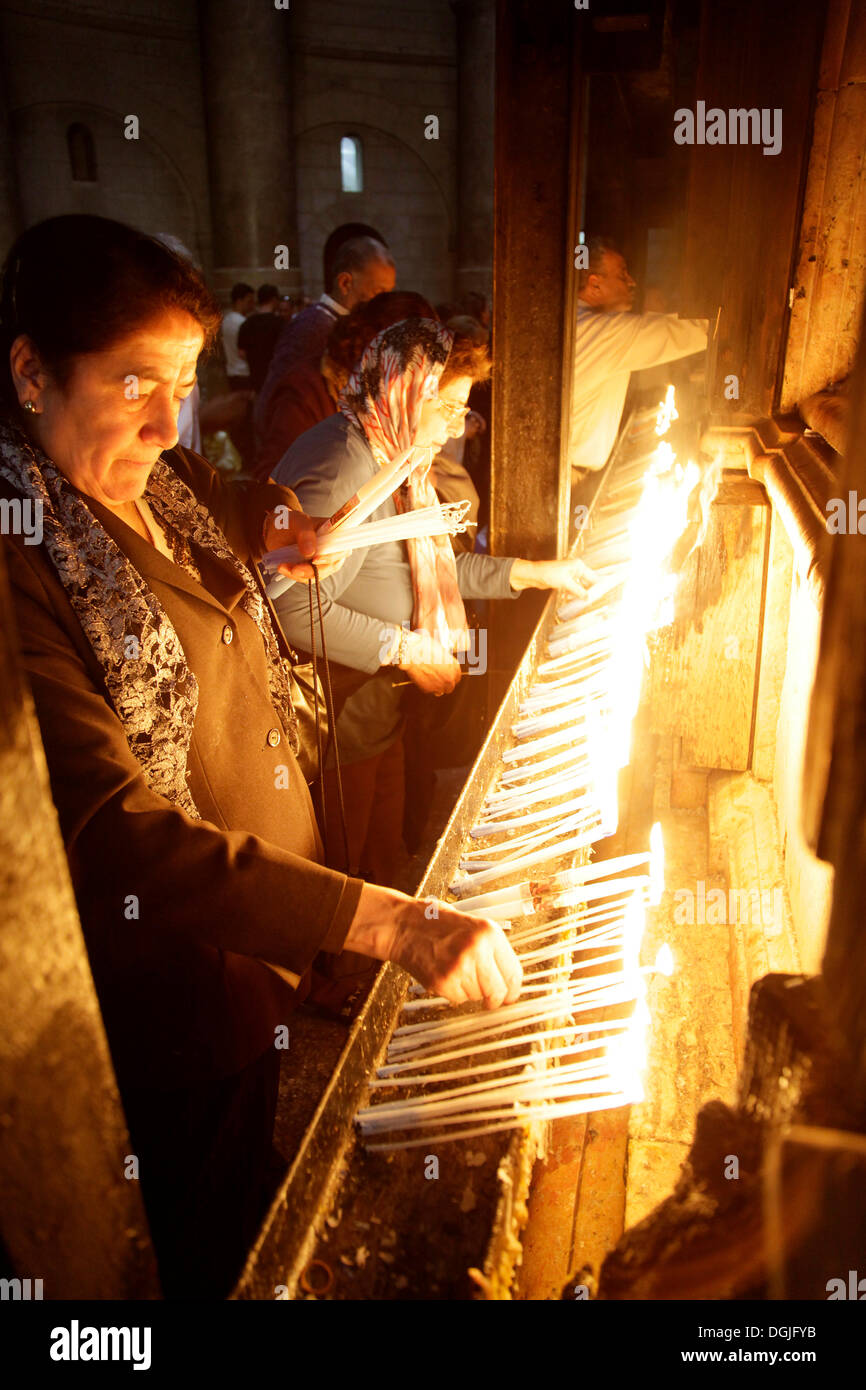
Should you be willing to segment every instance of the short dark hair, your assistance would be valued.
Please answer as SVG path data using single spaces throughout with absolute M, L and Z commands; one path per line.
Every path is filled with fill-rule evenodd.
M 323 253 L 323 281 L 325 290 L 329 291 L 333 282 L 333 262 L 342 245 L 351 240 L 361 237 L 370 237 L 388 249 L 388 244 L 385 238 L 378 230 L 367 224 L 359 222 L 350 222 L 338 226 L 331 232 L 326 241 Z
M 586 285 L 590 274 L 600 273 L 605 253 L 609 252 L 621 254 L 620 248 L 612 238 L 606 235 L 593 235 L 585 243 L 588 254 L 588 267 L 579 269 L 578 289 L 582 290 Z
M 436 312 L 422 296 L 414 292 L 394 290 L 380 293 L 369 300 L 359 304 L 348 314 L 340 317 L 329 335 L 326 352 L 333 364 L 347 376 L 359 361 L 369 343 L 384 329 L 407 318 L 414 317 L 437 320 Z
M 238 282 L 232 288 L 230 297 L 232 303 L 244 298 L 254 293 L 253 287 L 243 282 Z
M 29 228 L 16 239 L 0 272 L 0 397 L 7 408 L 19 407 L 8 360 L 12 344 L 21 334 L 31 338 L 48 370 L 62 388 L 69 381 L 75 357 L 106 350 L 168 309 L 189 313 L 202 329 L 206 346 L 214 342 L 221 319 L 220 309 L 195 266 L 157 239 L 123 223 L 93 215 L 72 214 L 49 218 Z
M 257 291 L 257 303 L 260 305 L 277 301 L 280 299 L 280 292 L 277 286 L 270 284 L 262 284 Z
M 370 237 L 357 237 L 346 242 L 340 247 L 333 260 L 331 280 L 327 288 L 329 292 L 334 287 L 337 276 L 347 271 L 355 273 L 363 270 L 372 261 L 381 259 L 389 264 L 393 264 L 393 259 L 389 250 L 380 242 Z

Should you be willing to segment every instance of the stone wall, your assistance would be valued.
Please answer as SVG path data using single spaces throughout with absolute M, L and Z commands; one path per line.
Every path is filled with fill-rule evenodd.
M 107 0 L 68 0 L 65 4 L 23 2 L 0 12 L 6 102 L 13 144 L 21 223 L 25 226 L 47 216 L 74 211 L 90 212 L 130 221 L 152 232 L 170 232 L 180 237 L 207 267 L 211 259 L 210 209 L 195 0 L 128 0 L 121 9 Z M 95 183 L 73 182 L 65 132 L 76 121 L 88 126 L 94 138 L 98 177 Z M 124 120 L 129 114 L 139 117 L 139 139 L 124 139 Z
M 440 301 L 451 294 L 456 246 L 457 96 L 456 27 L 448 0 L 406 0 L 401 5 L 370 4 L 362 12 L 339 1 L 299 0 L 293 11 L 294 76 L 299 238 L 305 293 L 321 292 L 321 250 L 328 233 L 342 221 L 365 221 L 377 227 L 387 239 L 396 259 L 399 285 Z M 352 194 L 341 191 L 339 144 L 342 135 L 357 135 L 363 144 L 364 192 Z M 438 119 L 438 140 L 425 137 L 428 116 Z
M 812 142 L 795 276 L 781 399 L 782 411 L 794 410 L 799 402 L 848 376 L 853 366 L 866 291 L 866 240 L 863 235 L 866 201 L 866 6 L 831 0 L 818 79 Z
M 172 232 L 190 247 L 220 292 L 240 274 L 258 284 L 266 275 L 294 292 L 321 293 L 321 251 L 327 235 L 342 221 L 361 220 L 379 227 L 394 251 L 399 284 L 439 301 L 472 284 L 489 291 L 492 253 L 492 90 L 485 85 L 492 58 L 491 0 L 461 0 L 458 16 L 449 0 L 407 0 L 353 7 L 340 0 L 295 0 L 270 18 L 267 34 L 248 5 L 260 0 L 235 0 L 230 24 L 218 1 L 200 12 L 194 0 L 131 0 L 120 9 L 109 0 L 71 0 L 67 3 L 20 1 L 0 8 L 0 195 L 0 257 L 18 230 L 52 214 L 80 211 L 113 216 L 155 232 Z M 79 122 L 89 129 L 95 145 L 97 179 L 87 182 L 73 180 L 67 144 L 68 126 Z M 361 138 L 364 158 L 364 190 L 354 194 L 341 192 L 339 139 L 347 133 Z M 274 222 L 292 253 L 290 277 L 269 270 L 275 233 L 268 223 L 268 188 L 273 189 Z M 472 245 L 461 235 L 458 214 L 458 179 Z M 124 123 L 129 114 L 139 117 L 139 139 L 125 139 Z M 285 81 L 270 44 L 285 43 Z M 458 76 L 466 138 L 458 143 Z M 253 209 L 254 231 L 238 215 L 238 202 Z M 272 105 L 277 126 L 255 136 Z M 209 65 L 215 62 L 224 79 L 215 93 Z M 458 74 L 458 21 L 466 62 Z M 228 23 L 234 35 L 229 44 L 219 38 Z M 431 138 L 431 116 L 438 120 L 438 138 Z

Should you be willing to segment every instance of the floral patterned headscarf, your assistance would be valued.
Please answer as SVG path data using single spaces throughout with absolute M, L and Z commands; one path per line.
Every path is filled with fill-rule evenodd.
M 339 398 L 340 412 L 362 429 L 379 466 L 386 465 L 414 444 L 424 401 L 437 398 L 439 382 L 455 335 L 439 323 L 426 318 L 408 318 L 381 331 L 368 346 Z M 469 643 L 465 611 L 459 590 L 454 553 L 448 536 L 412 538 L 406 541 L 414 591 L 413 629 L 427 631 L 451 651 L 467 650 Z M 430 478 L 432 448 L 424 454 L 394 498 L 398 513 L 439 503 Z

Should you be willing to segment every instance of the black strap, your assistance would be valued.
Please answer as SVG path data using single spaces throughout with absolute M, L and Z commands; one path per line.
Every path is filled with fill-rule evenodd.
M 348 837 L 331 679 L 324 629 L 319 573 L 317 567 L 313 564 L 314 578 L 308 586 L 308 607 L 310 622 L 310 643 L 314 688 L 314 708 L 319 766 L 319 797 L 321 829 L 326 859 L 330 859 L 327 830 L 325 775 L 326 762 L 333 746 L 337 793 L 344 857 L 345 872 L 349 871 Z M 328 721 L 328 741 L 323 749 L 319 709 L 318 686 L 318 655 L 316 641 L 312 597 L 313 584 L 315 588 L 322 645 L 323 673 L 323 684 Z M 296 655 L 286 636 L 275 608 L 267 591 L 267 579 L 256 564 L 253 568 L 270 615 L 278 640 L 282 640 L 290 661 L 294 662 Z

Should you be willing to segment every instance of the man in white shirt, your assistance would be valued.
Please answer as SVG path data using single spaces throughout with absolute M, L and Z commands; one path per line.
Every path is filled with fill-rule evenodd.
M 631 314 L 635 285 L 622 255 L 608 238 L 596 237 L 588 242 L 588 266 L 580 271 L 578 306 L 573 358 L 573 380 L 568 447 L 573 483 L 579 482 L 587 470 L 597 471 L 605 465 L 616 440 L 631 372 L 704 351 L 707 344 L 707 320 L 679 319 L 675 314 Z
M 250 390 L 250 371 L 248 362 L 239 354 L 237 343 L 239 328 L 247 316 L 252 313 L 255 305 L 255 290 L 244 282 L 233 285 L 231 293 L 231 308 L 222 318 L 222 340 L 225 357 L 228 385 L 231 390 Z

